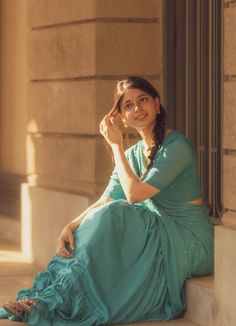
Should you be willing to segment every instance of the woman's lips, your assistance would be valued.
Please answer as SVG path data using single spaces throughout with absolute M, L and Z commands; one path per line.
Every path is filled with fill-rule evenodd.
M 145 113 L 141 113 L 143 114 L 140 114 L 134 119 L 139 120 L 144 120 L 146 118 L 147 114 Z

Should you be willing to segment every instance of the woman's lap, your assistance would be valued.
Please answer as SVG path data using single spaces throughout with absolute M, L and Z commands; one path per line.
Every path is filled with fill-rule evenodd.
M 43 317 L 45 326 L 48 319 L 52 319 L 56 321 L 51 325 L 60 326 L 60 320 L 71 320 L 71 325 L 79 321 L 82 326 L 101 324 L 107 323 L 128 322 L 137 320 L 154 318 L 159 319 L 169 319 L 181 312 L 184 306 L 181 296 L 181 287 L 186 275 L 184 271 L 179 279 L 175 278 L 175 265 L 168 265 L 168 259 L 173 257 L 168 253 L 169 247 L 166 231 L 156 214 L 143 206 L 130 204 L 122 199 L 92 210 L 74 233 L 76 248 L 74 252 L 74 258 L 69 259 L 58 256 L 53 257 L 46 270 L 38 275 L 32 288 L 20 290 L 17 298 L 30 297 L 40 302 L 29 318 L 29 325 L 36 325 L 35 320 Z M 169 307 L 170 295 L 174 301 L 179 302 L 172 309 Z M 169 287 L 174 282 L 178 283 L 175 289 L 170 293 Z
M 58 320 L 54 325 L 59 325 L 59 314 L 61 319 L 77 320 L 84 319 L 84 326 L 91 322 L 91 318 L 95 318 L 93 323 L 101 324 L 113 320 L 122 321 L 139 320 L 150 307 L 150 299 L 156 295 L 156 289 L 146 285 L 148 280 L 152 280 L 155 275 L 156 265 L 155 256 L 158 249 L 158 239 L 149 240 L 152 229 L 156 224 L 156 219 L 143 208 L 138 208 L 123 201 L 117 201 L 99 209 L 95 209 L 74 233 L 76 248 L 73 259 L 69 259 L 58 256 L 54 256 L 50 262 L 47 269 L 36 277 L 33 287 L 29 289 L 23 289 L 18 294 L 18 298 L 30 297 L 41 303 L 33 311 L 28 322 L 34 326 L 34 321 L 38 319 L 40 314 Z M 141 311 L 139 305 L 141 299 L 143 305 Z M 53 315 L 57 310 L 57 318 Z M 148 288 L 152 290 L 148 294 Z

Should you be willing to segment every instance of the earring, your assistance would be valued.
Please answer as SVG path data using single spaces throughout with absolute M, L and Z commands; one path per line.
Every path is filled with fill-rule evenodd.
M 128 125 L 124 120 L 123 122 L 124 128 L 127 128 L 128 126 Z

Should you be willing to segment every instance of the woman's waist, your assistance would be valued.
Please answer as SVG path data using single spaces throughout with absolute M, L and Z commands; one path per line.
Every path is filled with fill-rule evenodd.
M 200 196 L 199 198 L 189 201 L 185 202 L 188 204 L 195 204 L 196 205 L 203 204 L 203 200 Z
M 182 185 L 177 187 L 173 185 L 170 185 L 170 186 L 158 193 L 154 198 L 157 200 L 165 200 L 170 201 L 177 202 L 181 204 L 191 203 L 196 204 L 202 204 L 203 202 L 202 198 L 201 197 L 201 192 L 200 188 L 196 187 L 185 187 Z
M 208 213 L 205 205 L 203 201 L 200 197 L 196 199 L 188 202 L 175 201 L 163 199 L 150 199 L 144 203 L 148 206 L 147 207 L 164 215 L 166 214 L 170 216 L 181 217 L 200 217 L 198 218 L 205 217 L 203 218 L 208 217 Z

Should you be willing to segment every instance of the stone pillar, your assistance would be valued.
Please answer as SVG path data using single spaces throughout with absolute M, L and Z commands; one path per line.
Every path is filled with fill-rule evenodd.
M 111 109 L 113 89 L 116 81 L 123 76 L 134 74 L 145 76 L 158 87 L 161 93 L 162 74 L 162 0 L 89 0 L 30 0 L 28 9 L 29 19 L 29 54 L 30 58 L 29 73 L 30 77 L 29 90 L 28 143 L 27 151 L 28 173 L 28 184 L 24 186 L 23 200 L 26 204 L 23 208 L 23 220 L 31 220 L 33 233 L 29 241 L 40 246 L 44 256 L 40 256 L 37 250 L 33 249 L 32 256 L 39 264 L 45 264 L 54 250 L 55 241 L 59 231 L 72 216 L 81 211 L 102 193 L 108 180 L 112 168 L 111 159 L 99 134 L 99 121 Z M 27 240 L 24 247 L 27 248 Z
M 15 242 L 20 246 L 20 184 L 26 180 L 26 135 L 27 113 L 27 86 L 28 81 L 27 66 L 27 0 L 1 0 L 0 3 L 0 226 L 0 239 Z
M 223 138 L 223 199 L 224 205 L 227 210 L 223 217 L 223 226 L 217 226 L 215 234 L 216 240 L 215 253 L 216 251 L 215 270 L 215 284 L 217 308 L 216 326 L 234 326 L 236 323 L 235 299 L 236 295 L 236 276 L 235 272 L 236 266 L 236 202 L 236 130 L 236 77 L 236 63 L 235 59 L 236 55 L 236 1 L 227 1 L 224 1 L 224 115 Z

